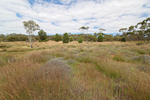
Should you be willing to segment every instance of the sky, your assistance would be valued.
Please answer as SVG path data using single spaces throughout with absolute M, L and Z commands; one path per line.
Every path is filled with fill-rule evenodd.
M 149 17 L 150 17 L 150 0 L 0 0 L 1 1 L 0 6 L 0 34 L 4 34 L 17 33 L 26 34 L 26 30 L 25 30 L 22 22 L 32 20 L 36 22 L 40 27 L 42 29 L 49 34 L 55 34 L 57 33 L 62 34 L 66 32 L 74 33 L 78 33 L 82 32 L 78 29 L 83 26 L 87 26 L 90 27 L 87 33 L 90 33 L 99 32 L 98 28 L 102 28 L 106 30 L 105 33 L 118 33 L 119 28 L 126 28 L 132 25 L 136 25 L 139 22 Z M 37 31 L 33 33 L 36 35 L 38 31 Z

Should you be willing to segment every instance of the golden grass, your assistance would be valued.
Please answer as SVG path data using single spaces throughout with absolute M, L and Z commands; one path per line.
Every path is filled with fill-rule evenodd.
M 100 43 L 96 42 L 92 42 L 79 44 L 75 41 L 67 44 L 60 42 L 48 41 L 50 42 L 35 42 L 33 48 L 30 48 L 29 44 L 25 42 L 12 42 L 0 43 L 0 100 L 64 100 L 150 100 L 150 63 L 148 63 L 150 60 L 150 43 L 145 43 L 138 45 L 134 42 L 104 42 Z M 71 70 L 71 74 L 67 74 L 67 69 Z M 138 59 L 142 56 L 142 60 Z M 67 63 L 70 65 L 67 68 Z M 44 67 L 48 65 L 50 67 Z M 52 59 L 58 60 L 56 61 Z

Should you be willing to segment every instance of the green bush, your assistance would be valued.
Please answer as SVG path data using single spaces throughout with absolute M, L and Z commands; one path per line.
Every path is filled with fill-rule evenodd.
M 5 35 L 1 34 L 0 35 L 0 42 L 5 40 Z
M 9 42 L 18 41 L 24 41 L 28 40 L 28 37 L 27 36 L 22 34 L 17 34 L 13 33 L 6 36 L 6 41 L 11 41 Z
M 47 36 L 46 32 L 45 32 L 42 30 L 41 29 L 38 33 L 39 37 L 39 41 L 46 41 L 47 40 Z
M 91 41 L 96 42 L 97 40 L 97 38 L 96 37 L 92 35 L 88 35 L 88 41 Z
M 60 35 L 56 33 L 55 37 L 54 35 L 54 39 L 57 43 L 58 42 L 62 40 Z
M 64 33 L 63 36 L 63 43 L 68 43 L 69 42 L 69 38 L 68 33 Z
M 103 35 L 101 33 L 98 37 L 98 42 L 103 42 Z
M 74 41 L 73 40 L 72 36 L 71 38 L 70 36 L 70 42 Z
M 78 40 L 78 43 L 82 43 L 83 41 L 81 36 Z
M 121 40 L 122 42 L 126 42 L 126 38 L 124 37 L 122 37 Z

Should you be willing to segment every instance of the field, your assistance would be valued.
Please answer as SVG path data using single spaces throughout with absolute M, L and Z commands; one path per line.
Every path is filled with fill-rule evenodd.
M 34 48 L 30 48 L 29 43 L 23 42 L 0 42 L 0 100 L 150 100 L 150 42 L 84 42 L 80 44 L 75 41 L 67 44 L 63 44 L 62 42 L 57 42 L 49 41 L 47 42 L 34 42 L 33 44 Z

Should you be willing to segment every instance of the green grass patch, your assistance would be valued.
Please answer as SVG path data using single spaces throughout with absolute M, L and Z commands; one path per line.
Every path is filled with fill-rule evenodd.
M 137 53 L 142 54 L 146 54 L 146 52 L 142 50 L 137 50 Z
M 120 73 L 109 69 L 110 70 L 108 70 L 101 66 L 96 63 L 94 63 L 97 69 L 98 70 L 107 76 L 112 79 L 120 79 L 121 78 L 121 74 Z
M 125 62 L 125 61 L 122 56 L 117 55 L 112 58 L 117 61 Z

